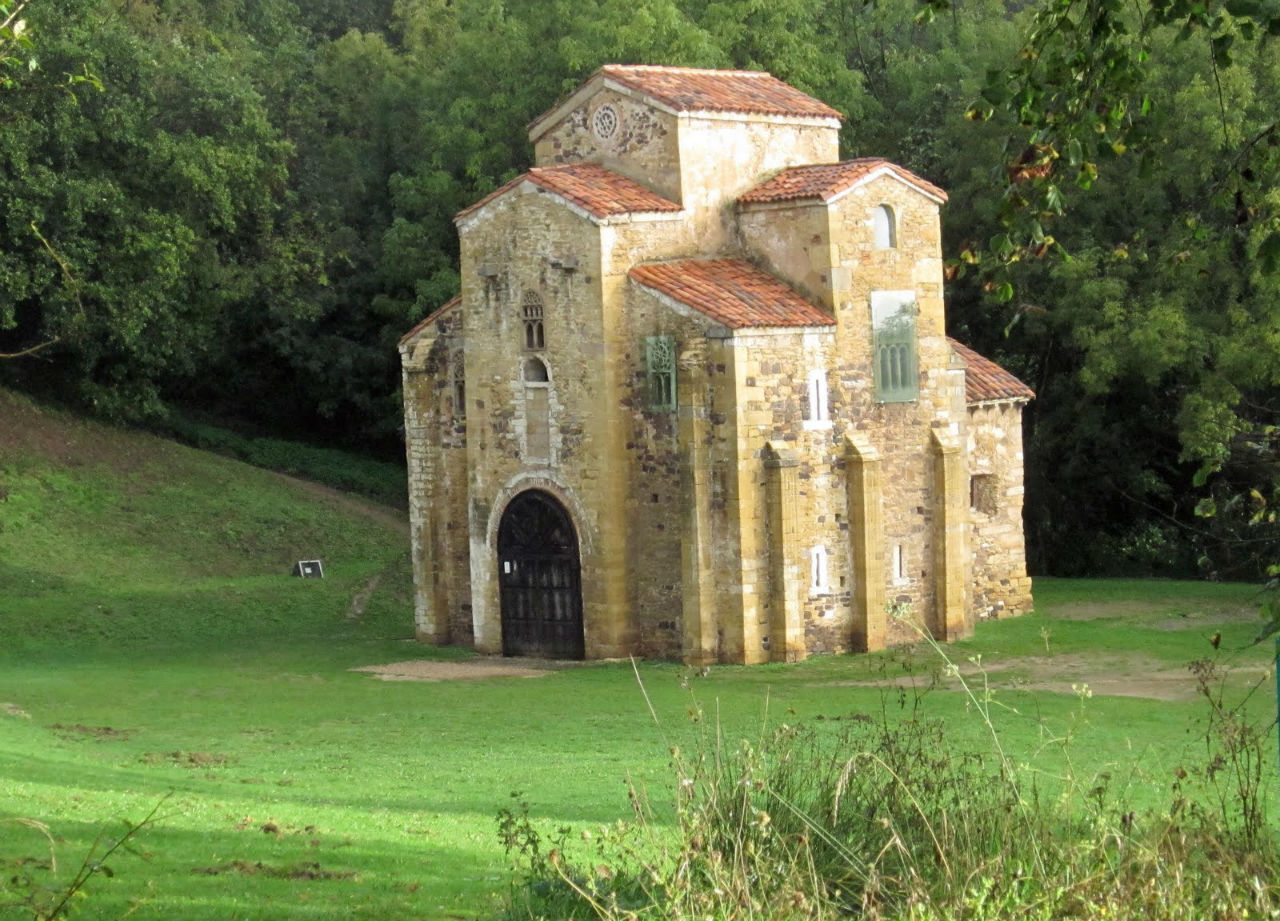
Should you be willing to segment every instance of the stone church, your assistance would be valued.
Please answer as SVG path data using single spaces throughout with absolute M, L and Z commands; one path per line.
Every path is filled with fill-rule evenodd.
M 812 654 L 873 650 L 915 638 L 911 621 L 947 641 L 970 632 L 976 619 L 1022 613 L 1032 604 L 1023 556 L 1021 412 L 1033 393 L 1014 376 L 945 335 L 939 211 L 946 193 L 902 167 L 876 157 L 839 161 L 839 112 L 765 73 L 606 65 L 528 129 L 538 165 L 458 214 L 462 291 L 401 340 L 418 638 L 426 642 L 466 644 L 486 653 L 574 658 L 653 656 L 699 664 L 795 661 Z

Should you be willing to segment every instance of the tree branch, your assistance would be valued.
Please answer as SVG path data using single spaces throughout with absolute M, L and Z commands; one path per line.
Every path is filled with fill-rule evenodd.
M 6 353 L 0 352 L 0 360 L 21 358 L 38 352 L 59 342 L 61 337 L 55 337 L 37 345 L 12 353 Z

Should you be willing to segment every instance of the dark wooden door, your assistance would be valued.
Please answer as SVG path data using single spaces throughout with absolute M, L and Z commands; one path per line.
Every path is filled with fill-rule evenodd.
M 567 511 L 551 494 L 532 489 L 516 496 L 505 510 L 498 530 L 498 549 L 503 645 L 504 655 L 576 659 L 584 658 L 584 638 L 580 581 L 580 565 L 577 538 Z

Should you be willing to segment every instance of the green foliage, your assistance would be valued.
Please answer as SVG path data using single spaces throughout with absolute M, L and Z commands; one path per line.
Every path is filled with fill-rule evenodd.
M 342 451 L 279 439 L 247 436 L 230 430 L 180 417 L 169 417 L 164 427 L 169 434 L 194 447 L 242 460 L 256 466 L 296 476 L 372 498 L 392 507 L 403 507 L 406 502 L 404 469 L 402 465 L 384 462 Z

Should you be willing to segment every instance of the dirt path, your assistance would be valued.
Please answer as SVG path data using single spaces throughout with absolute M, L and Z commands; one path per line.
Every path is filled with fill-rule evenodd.
M 550 674 L 563 664 L 548 660 L 545 664 L 531 664 L 526 660 L 513 660 L 497 658 L 476 658 L 456 661 L 412 660 L 382 665 L 358 667 L 351 670 L 373 674 L 383 681 L 416 681 L 433 682 L 453 680 L 473 680 L 495 678 L 535 678 Z

